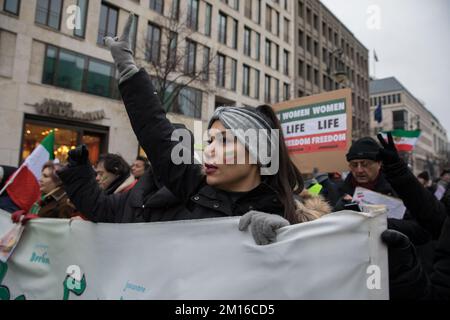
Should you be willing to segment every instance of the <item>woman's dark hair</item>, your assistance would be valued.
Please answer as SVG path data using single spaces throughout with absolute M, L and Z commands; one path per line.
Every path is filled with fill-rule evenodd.
M 275 129 L 279 129 L 279 139 L 278 143 L 279 149 L 279 169 L 276 175 L 266 176 L 266 182 L 278 191 L 278 198 L 284 205 L 284 217 L 293 224 L 299 222 L 296 214 L 296 207 L 294 199 L 294 194 L 299 194 L 303 191 L 304 183 L 301 173 L 290 158 L 284 139 L 284 137 L 280 123 L 272 108 L 268 105 L 261 105 L 256 108 L 256 112 L 264 117 L 265 120 Z
M 109 172 L 119 176 L 128 175 L 130 174 L 130 168 L 129 164 L 119 155 L 117 154 L 112 154 L 108 153 L 108 154 L 101 154 L 97 163 L 103 163 L 103 168 L 104 166 L 105 170 Z

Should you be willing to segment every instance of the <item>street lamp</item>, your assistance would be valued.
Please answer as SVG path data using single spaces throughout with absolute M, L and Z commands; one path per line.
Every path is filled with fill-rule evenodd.
M 342 48 L 338 48 L 333 51 L 329 53 L 328 57 L 327 74 L 331 77 L 335 79 L 339 84 L 345 84 L 347 81 L 349 77 L 347 72 L 345 69 L 344 64 L 342 60 L 343 50 Z M 336 65 L 332 65 L 333 60 L 332 58 L 336 55 L 337 57 L 337 61 Z

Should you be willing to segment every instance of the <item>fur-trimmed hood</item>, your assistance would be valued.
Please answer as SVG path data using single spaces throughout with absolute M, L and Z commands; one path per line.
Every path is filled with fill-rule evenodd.
M 313 195 L 305 189 L 300 195 L 295 197 L 296 209 L 296 216 L 299 223 L 311 221 L 319 218 L 324 215 L 332 212 L 331 206 L 326 202 L 322 196 L 318 195 Z

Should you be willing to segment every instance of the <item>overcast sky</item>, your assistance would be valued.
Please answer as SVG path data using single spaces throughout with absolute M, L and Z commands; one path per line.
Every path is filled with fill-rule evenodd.
M 450 0 L 321 0 L 370 51 L 370 74 L 374 75 L 373 60 L 373 50 L 375 49 L 379 60 L 375 68 L 377 78 L 382 78 L 394 76 L 417 98 L 425 103 L 426 107 L 435 115 L 446 129 L 449 137 L 450 135 Z M 381 19 L 378 30 L 376 13 L 379 9 Z

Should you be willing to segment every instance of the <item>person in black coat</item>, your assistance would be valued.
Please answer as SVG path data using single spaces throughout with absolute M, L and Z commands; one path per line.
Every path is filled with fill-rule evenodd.
M 196 219 L 246 215 L 246 221 L 257 221 L 251 225 L 255 227 L 259 223 L 269 226 L 271 231 L 266 241 L 273 240 L 274 230 L 290 223 L 308 220 L 297 215 L 294 194 L 300 194 L 303 189 L 303 181 L 300 173 L 289 158 L 277 117 L 269 106 L 250 108 L 223 107 L 216 110 L 209 123 L 210 135 L 205 154 L 206 161 L 205 166 L 193 163 L 192 150 L 187 150 L 174 139 L 175 128 L 167 119 L 149 76 L 144 69 L 138 70 L 134 63 L 129 44 L 129 34 L 134 18 L 130 16 L 121 39 L 106 38 L 105 42 L 110 49 L 120 73 L 119 88 L 133 129 L 141 146 L 149 157 L 156 180 L 170 192 L 170 200 L 163 200 L 169 207 L 159 210 L 166 212 L 158 217 L 162 220 Z M 92 221 L 101 221 L 105 218 L 111 221 L 132 222 L 137 218 L 135 203 L 131 203 L 132 192 L 126 199 L 117 197 L 111 198 L 106 197 L 89 183 L 92 175 L 85 147 L 79 147 L 69 152 L 69 166 L 59 174 L 72 201 L 78 209 Z M 241 133 L 249 129 L 256 130 L 264 136 L 256 145 L 250 144 Z M 136 202 L 145 209 L 147 195 L 142 177 L 134 189 L 143 189 Z M 269 162 L 262 158 L 262 153 L 257 152 L 261 143 L 267 143 L 272 157 Z M 188 154 L 187 162 L 180 162 L 172 158 L 181 152 Z M 240 153 L 245 155 L 245 163 L 235 164 Z M 273 135 L 272 129 L 280 130 L 279 136 Z M 275 172 L 264 173 L 271 170 L 273 166 L 277 166 Z M 190 134 L 180 135 L 189 140 Z M 148 215 L 153 216 L 153 209 L 149 209 Z M 242 223 L 242 229 L 246 227 L 248 223 Z M 123 212 L 119 212 L 117 208 L 123 208 Z M 260 237 L 252 233 L 254 237 Z
M 400 159 L 391 134 L 389 133 L 387 143 L 381 135 L 377 135 L 382 147 L 379 151 L 379 156 L 383 163 L 383 171 L 392 187 L 397 191 L 411 215 L 423 229 L 427 231 L 435 241 L 436 245 L 428 259 L 424 258 L 423 251 L 417 253 L 414 245 L 406 235 L 394 230 L 387 230 L 382 235 L 382 240 L 389 246 L 389 270 L 391 299 L 450 299 L 450 210 L 442 203 L 437 200 L 419 181 L 408 168 L 405 162 Z
M 427 248 L 423 250 L 427 260 L 433 259 L 430 255 L 431 247 L 430 240 L 439 238 L 440 232 L 445 215 L 445 211 L 443 207 L 425 188 L 421 186 L 417 179 L 409 170 L 407 166 L 398 155 L 393 159 L 384 157 L 384 149 L 373 139 L 369 137 L 359 139 L 353 143 L 347 155 L 347 159 L 351 172 L 340 187 L 340 197 L 334 209 L 336 211 L 344 210 L 347 203 L 351 203 L 355 188 L 359 186 L 386 195 L 401 199 L 407 209 L 403 219 L 388 218 L 388 227 L 403 233 L 417 246 L 426 245 Z M 431 226 L 419 218 L 430 211 L 441 219 L 435 226 Z

